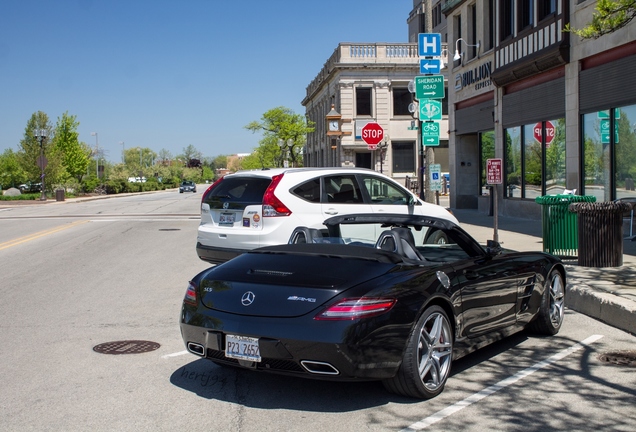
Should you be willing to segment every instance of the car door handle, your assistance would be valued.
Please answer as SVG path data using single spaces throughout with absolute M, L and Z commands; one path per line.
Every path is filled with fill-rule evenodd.
M 325 210 L 325 214 L 332 215 L 337 215 L 338 213 L 338 211 L 334 209 L 327 209 L 329 210 Z

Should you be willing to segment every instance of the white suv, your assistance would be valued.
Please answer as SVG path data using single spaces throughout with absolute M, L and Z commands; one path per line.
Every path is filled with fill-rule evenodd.
M 201 220 L 198 230 L 196 251 L 200 259 L 213 263 L 222 263 L 246 251 L 264 246 L 287 243 L 293 230 L 299 226 L 324 229 L 323 220 L 336 215 L 383 212 L 390 213 L 425 215 L 447 219 L 459 224 L 456 218 L 443 207 L 424 202 L 407 189 L 389 177 L 368 169 L 358 168 L 331 168 L 286 168 L 251 171 L 241 171 L 224 176 L 209 187 L 202 196 L 201 207 Z M 435 242 L 444 242 L 444 239 L 434 238 Z

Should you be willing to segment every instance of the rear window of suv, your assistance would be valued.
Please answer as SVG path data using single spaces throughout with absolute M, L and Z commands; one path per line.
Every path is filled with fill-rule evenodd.
M 229 178 L 222 179 L 205 197 L 204 202 L 210 206 L 210 209 L 224 209 L 224 203 L 228 203 L 228 209 L 244 209 L 246 206 L 262 204 L 264 193 L 271 182 L 271 178 L 242 177 Z

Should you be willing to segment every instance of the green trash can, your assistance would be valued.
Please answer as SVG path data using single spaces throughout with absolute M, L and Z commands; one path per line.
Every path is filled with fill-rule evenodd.
M 569 205 L 573 203 L 582 202 L 595 202 L 597 197 L 565 194 L 558 194 L 556 195 L 548 195 L 535 198 L 535 202 L 542 206 L 542 219 L 543 251 L 564 258 L 578 258 L 578 227 L 577 214 L 569 211 Z

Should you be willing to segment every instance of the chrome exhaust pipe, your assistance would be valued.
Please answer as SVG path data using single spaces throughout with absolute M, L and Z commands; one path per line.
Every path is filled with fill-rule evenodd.
M 205 356 L 205 349 L 203 345 L 191 342 L 187 342 L 187 350 L 192 353 L 196 355 L 203 356 L 201 357 Z
M 339 375 L 339 371 L 332 365 L 326 362 L 310 361 L 304 360 L 300 362 L 303 367 L 310 373 L 314 374 L 327 375 Z

